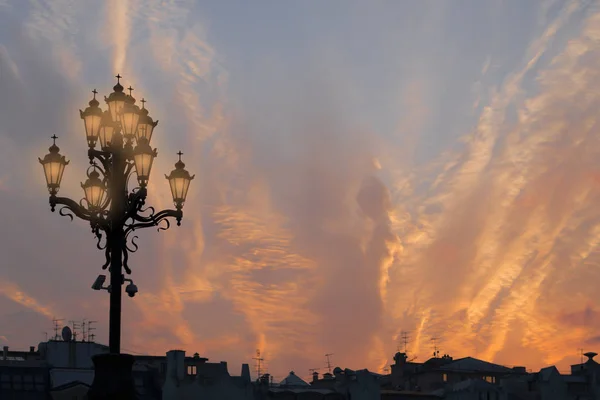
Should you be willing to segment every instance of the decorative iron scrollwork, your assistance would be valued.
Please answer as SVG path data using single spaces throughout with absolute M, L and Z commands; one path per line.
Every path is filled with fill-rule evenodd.
M 69 217 L 72 222 L 74 220 L 74 216 L 71 209 L 67 206 L 64 206 L 60 208 L 59 213 L 61 216 L 65 216 Z

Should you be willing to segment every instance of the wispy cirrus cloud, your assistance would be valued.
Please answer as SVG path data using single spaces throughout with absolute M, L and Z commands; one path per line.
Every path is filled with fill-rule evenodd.
M 598 15 L 586 2 L 485 5 L 474 1 L 463 16 L 433 4 L 373 6 L 368 14 L 358 5 L 343 9 L 322 5 L 318 12 L 305 3 L 284 9 L 241 6 L 235 16 L 220 4 L 200 5 L 192 1 L 49 2 L 40 0 L 9 7 L 0 24 L 0 65 L 4 74 L 1 89 L 0 164 L 6 172 L 0 204 L 15 210 L 0 229 L 6 268 L 2 294 L 12 307 L 26 307 L 47 318 L 62 309 L 104 321 L 107 299 L 86 289 L 103 261 L 81 223 L 70 224 L 47 211 L 43 190 L 33 191 L 31 182 L 42 186 L 42 178 L 28 165 L 49 146 L 46 137 L 59 131 L 61 150 L 72 159 L 61 193 L 76 196 L 86 160 L 81 123 L 76 112 L 88 98 L 83 89 L 109 90 L 118 71 L 160 122 L 152 142 L 161 154 L 153 168 L 149 202 L 159 208 L 170 207 L 170 195 L 162 174 L 172 170 L 176 150 L 183 149 L 187 169 L 196 173 L 181 228 L 140 234 L 141 251 L 129 258 L 141 294 L 125 304 L 124 347 L 157 354 L 176 347 L 237 363 L 248 362 L 259 347 L 276 376 L 319 366 L 325 353 L 334 353 L 334 363 L 354 368 L 382 369 L 396 349 L 401 330 L 411 331 L 410 355 L 428 356 L 431 336 L 441 336 L 442 351 L 458 356 L 469 354 L 511 364 L 568 363 L 583 343 L 595 344 L 595 287 L 598 278 L 597 151 L 594 135 L 597 125 Z M 513 23 L 516 11 L 523 21 L 507 34 L 502 21 Z M 34 339 L 1 332 L 11 344 Z M 52 285 L 39 284 L 38 270 L 46 272 Z M 36 244 L 36 252 L 26 251 L 25 238 Z M 40 226 L 33 233 L 19 226 Z M 25 163 L 15 155 L 30 154 Z M 40 110 L 33 116 L 21 110 Z

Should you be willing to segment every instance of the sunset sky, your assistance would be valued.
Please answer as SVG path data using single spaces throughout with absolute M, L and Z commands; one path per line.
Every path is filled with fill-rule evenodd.
M 188 170 L 196 174 L 185 206 L 183 225 L 159 233 L 151 228 L 139 233 L 140 250 L 129 258 L 139 295 L 123 299 L 123 351 L 160 355 L 171 349 L 182 349 L 217 361 L 226 360 L 233 375 L 260 350 L 277 381 L 293 370 L 306 377 L 310 368 L 323 368 L 327 352 L 336 366 L 382 371 L 396 352 L 402 330 L 410 332 L 409 356 L 423 362 L 432 355 L 431 337 L 439 337 L 440 352 L 537 369 L 554 363 L 562 370 L 579 361 L 578 348 L 600 352 L 600 23 L 600 2 L 560 0 L 350 1 L 0 0 L 0 344 L 25 350 L 52 334 L 52 318 L 97 320 L 97 341 L 108 342 L 108 294 L 89 289 L 105 261 L 87 224 L 50 212 L 42 169 L 36 158 L 45 156 L 55 133 L 62 152 L 69 160 L 60 194 L 80 200 L 87 162 L 84 129 L 77 110 L 85 108 L 95 87 L 103 97 L 111 92 L 118 72 L 159 122 L 152 140 L 159 153 L 151 177 L 148 203 L 161 208 L 172 207 L 167 180 L 180 148 Z

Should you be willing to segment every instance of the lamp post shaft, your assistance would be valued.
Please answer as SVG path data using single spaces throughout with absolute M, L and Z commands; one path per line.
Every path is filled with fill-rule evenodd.
M 120 353 L 121 314 L 122 286 L 123 279 L 122 272 L 122 240 L 116 236 L 123 236 L 121 235 L 114 235 L 111 245 L 111 260 L 110 283 L 111 287 L 110 298 L 109 323 L 109 345 L 110 353 L 116 354 Z
M 115 354 L 120 354 L 121 328 L 121 304 L 122 298 L 123 270 L 122 260 L 125 243 L 123 225 L 123 217 L 125 213 L 126 191 L 127 193 L 125 172 L 126 161 L 123 157 L 122 151 L 115 151 L 112 155 L 111 185 L 110 189 L 111 201 L 111 205 L 109 217 L 111 222 L 112 227 L 110 241 L 111 260 L 110 267 L 110 283 L 111 287 L 110 296 L 109 325 L 109 345 L 110 353 Z

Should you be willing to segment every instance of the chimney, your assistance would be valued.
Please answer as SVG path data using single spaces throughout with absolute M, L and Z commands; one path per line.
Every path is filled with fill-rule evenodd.
M 251 382 L 251 379 L 249 365 L 247 364 L 242 364 L 241 375 L 242 379 L 246 382 Z
M 313 383 L 318 382 L 319 377 L 319 373 L 316 371 L 314 371 L 312 375 L 312 381 Z
M 30 346 L 30 352 L 33 353 L 35 352 L 35 346 Z
M 3 349 L 3 360 L 7 361 L 9 347 L 8 346 L 4 346 Z
M 593 358 L 598 355 L 597 353 L 593 352 L 588 352 L 584 354 L 582 354 L 588 358 L 589 359 L 585 362 L 588 363 L 594 362 Z
M 269 386 L 270 380 L 270 376 L 267 372 L 266 374 L 264 374 L 259 378 L 259 382 L 264 385 Z
M 167 375 L 172 378 L 176 379 L 178 381 L 183 381 L 185 374 L 185 351 L 179 350 L 172 350 L 167 353 Z

